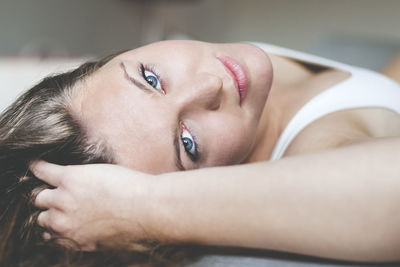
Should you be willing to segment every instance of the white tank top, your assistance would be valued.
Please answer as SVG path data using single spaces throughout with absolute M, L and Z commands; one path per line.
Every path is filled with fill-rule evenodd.
M 278 139 L 271 155 L 270 160 L 276 160 L 281 158 L 290 144 L 300 131 L 315 120 L 333 112 L 348 109 L 372 107 L 385 108 L 391 110 L 400 114 L 400 85 L 394 81 L 376 72 L 353 66 L 316 56 L 264 43 L 251 43 L 256 45 L 268 53 L 286 57 L 305 62 L 337 69 L 349 72 L 351 76 L 345 80 L 333 86 L 318 94 L 306 103 L 293 117 L 289 122 Z

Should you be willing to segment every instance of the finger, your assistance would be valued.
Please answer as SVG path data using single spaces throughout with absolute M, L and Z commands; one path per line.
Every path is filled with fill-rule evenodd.
M 55 240 L 56 243 L 70 250 L 79 251 L 84 251 L 83 247 L 81 246 L 75 241 L 71 239 L 61 238 L 59 238 Z M 87 251 L 94 251 L 94 249 L 90 250 Z
M 64 247 L 69 249 L 79 251 L 77 250 L 82 250 L 78 244 L 74 241 L 70 239 L 58 238 L 56 237 L 58 236 L 57 234 L 53 234 L 47 231 L 44 231 L 42 235 L 43 240 L 44 240 L 48 241 L 54 238 L 54 241 L 58 244 Z M 94 251 L 94 249 L 89 250 L 92 251 Z
M 50 211 L 42 211 L 44 212 L 40 212 L 37 218 L 37 224 L 42 227 L 47 228 L 49 228 L 50 213 Z
M 34 175 L 39 179 L 53 186 L 57 187 L 60 183 L 62 174 L 63 174 L 64 170 L 64 166 L 54 164 L 43 161 L 39 160 L 41 161 L 36 161 L 30 164 L 30 168 Z
M 50 209 L 39 213 L 39 214 L 37 218 L 37 224 L 42 227 L 45 228 L 54 235 L 55 234 L 59 234 L 63 235 L 70 231 L 70 223 L 67 223 L 65 216 L 63 216 L 63 214 L 58 211 L 54 209 Z
M 48 209 L 54 206 L 55 203 L 54 198 L 54 193 L 52 189 L 44 189 L 37 195 L 34 201 L 34 205 L 38 208 L 43 209 Z
M 47 229 L 47 231 L 55 233 L 60 232 L 60 230 L 63 230 L 60 224 L 60 220 L 57 221 L 57 217 L 60 215 L 53 209 L 49 210 L 48 210 L 40 212 L 37 218 L 37 224 L 42 227 Z

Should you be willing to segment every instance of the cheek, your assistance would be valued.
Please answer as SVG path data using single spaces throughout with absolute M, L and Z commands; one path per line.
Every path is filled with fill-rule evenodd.
M 246 127 L 243 123 L 238 122 L 234 123 L 232 121 L 229 123 L 225 123 L 217 128 L 209 128 L 209 132 L 214 132 L 210 145 L 211 151 L 210 156 L 217 165 L 227 165 L 238 164 L 244 161 L 245 159 L 251 151 L 252 146 L 254 142 L 254 134 L 250 127 Z

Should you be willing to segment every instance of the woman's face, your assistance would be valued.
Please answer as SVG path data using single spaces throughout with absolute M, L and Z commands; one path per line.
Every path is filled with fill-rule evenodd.
M 270 89 L 272 78 L 272 69 L 268 56 L 261 50 L 253 45 L 240 43 L 230 44 L 215 44 L 192 41 L 164 41 L 141 47 L 124 53 L 111 60 L 83 83 L 83 89 L 73 101 L 72 109 L 79 117 L 87 128 L 88 134 L 94 142 L 103 141 L 112 149 L 116 163 L 137 170 L 154 174 L 188 169 L 237 164 L 242 162 L 252 150 L 260 118 Z

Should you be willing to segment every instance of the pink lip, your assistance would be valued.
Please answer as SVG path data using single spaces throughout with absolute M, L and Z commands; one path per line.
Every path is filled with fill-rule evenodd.
M 245 72 L 243 67 L 240 63 L 233 59 L 229 57 L 217 57 L 224 65 L 232 77 L 233 77 L 236 87 L 238 90 L 240 97 L 240 104 L 242 103 L 245 98 L 247 89 L 248 80 Z

